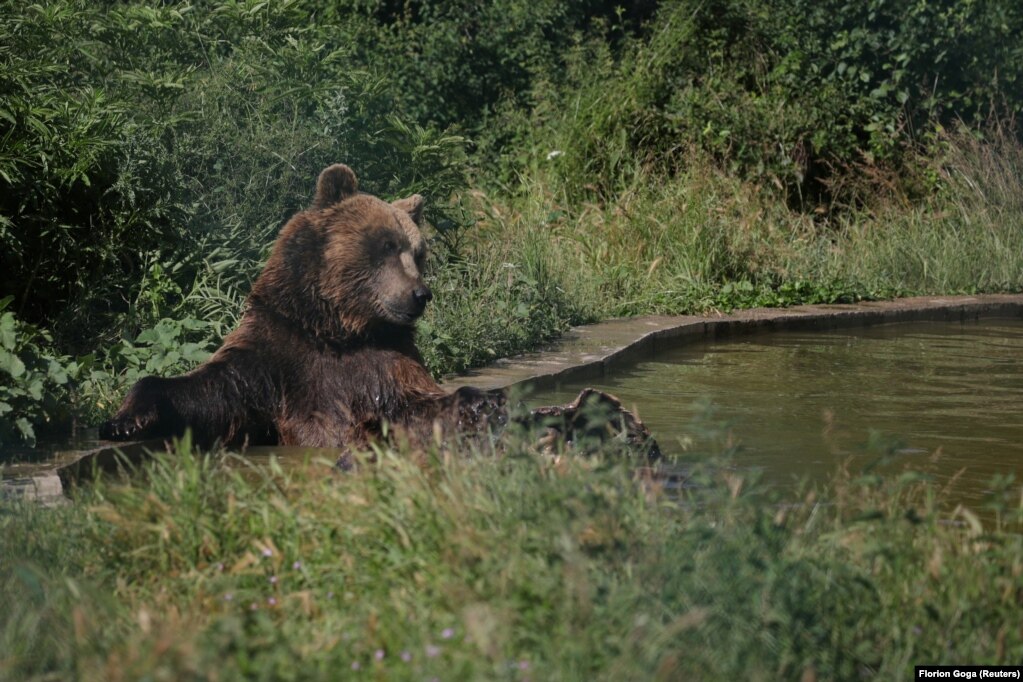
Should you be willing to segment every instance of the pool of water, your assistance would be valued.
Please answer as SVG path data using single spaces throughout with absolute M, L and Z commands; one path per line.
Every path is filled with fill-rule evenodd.
M 709 400 L 715 418 L 727 422 L 739 444 L 735 466 L 761 470 L 769 482 L 785 483 L 805 477 L 824 483 L 845 463 L 855 473 L 876 466 L 883 453 L 893 453 L 877 471 L 910 469 L 927 473 L 950 486 L 951 495 L 958 501 L 977 504 L 987 495 L 993 475 L 1012 473 L 1023 480 L 1023 319 L 957 323 L 906 323 L 828 332 L 777 332 L 687 345 L 659 354 L 653 359 L 616 369 L 602 380 L 569 384 L 531 396 L 530 404 L 560 403 L 572 399 L 585 384 L 611 392 L 637 411 L 668 454 L 681 454 L 683 441 L 693 433 L 693 420 L 705 415 Z

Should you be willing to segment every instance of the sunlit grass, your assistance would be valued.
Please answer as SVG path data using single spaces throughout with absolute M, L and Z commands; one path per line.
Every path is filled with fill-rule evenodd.
M 1023 147 L 1011 134 L 995 131 L 984 142 L 967 133 L 947 136 L 941 157 L 919 162 L 931 176 L 932 192 L 914 203 L 896 196 L 876 196 L 867 204 L 815 214 L 792 211 L 765 189 L 722 173 L 695 153 L 690 164 L 671 175 L 655 169 L 638 169 L 612 197 L 580 203 L 564 194 L 585 184 L 585 178 L 560 176 L 558 156 L 523 180 L 518 193 L 503 189 L 473 195 L 481 242 L 538 244 L 568 300 L 577 305 L 579 318 L 592 319 L 641 314 L 673 314 L 763 305 L 847 301 L 903 295 L 1019 291 L 1023 286 L 1023 173 Z
M 1017 627 L 1023 563 L 1018 486 L 1006 481 L 994 525 L 965 510 L 939 510 L 935 491 L 916 475 L 884 480 L 846 475 L 826 492 L 766 493 L 752 475 L 711 457 L 720 447 L 708 431 L 686 457 L 692 488 L 671 494 L 624 462 L 574 456 L 542 457 L 520 442 L 494 454 L 376 452 L 377 461 L 345 475 L 314 459 L 301 466 L 251 469 L 232 456 L 195 454 L 186 445 L 173 455 L 159 457 L 129 480 L 108 480 L 81 490 L 68 505 L 52 509 L 8 502 L 0 510 L 0 679 L 335 679 L 360 676 L 391 679 L 785 679 L 813 674 L 819 679 L 899 679 L 917 662 L 1011 662 L 1023 655 L 1023 634 Z

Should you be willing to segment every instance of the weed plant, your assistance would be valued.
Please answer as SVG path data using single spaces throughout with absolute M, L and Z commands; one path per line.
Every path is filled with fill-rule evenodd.
M 610 201 L 595 199 L 578 204 L 556 191 L 559 157 L 522 179 L 520 196 L 499 193 L 474 195 L 477 225 L 488 240 L 516 244 L 527 238 L 540 241 L 554 272 L 567 273 L 561 284 L 586 320 L 654 313 L 680 314 L 742 307 L 845 302 L 909 295 L 1019 291 L 1023 285 L 1023 214 L 1018 201 L 1023 148 L 1013 133 L 995 127 L 982 138 L 968 131 L 942 132 L 934 154 L 915 161 L 935 188 L 925 199 L 913 201 L 889 183 L 890 194 L 858 209 L 815 214 L 796 213 L 749 181 L 740 181 L 717 169 L 701 152 L 693 151 L 685 168 L 670 176 L 642 167 Z

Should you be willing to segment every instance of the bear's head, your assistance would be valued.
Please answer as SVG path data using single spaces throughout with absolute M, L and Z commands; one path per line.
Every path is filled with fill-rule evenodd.
M 410 328 L 422 314 L 433 295 L 423 279 L 427 245 L 419 230 L 423 211 L 423 199 L 419 194 L 389 203 L 368 194 L 360 193 L 355 173 L 347 165 L 335 164 L 323 170 L 318 179 L 315 198 L 310 209 L 294 217 L 283 229 L 266 268 L 252 289 L 255 297 L 319 335 L 335 338 L 361 334 L 384 326 Z

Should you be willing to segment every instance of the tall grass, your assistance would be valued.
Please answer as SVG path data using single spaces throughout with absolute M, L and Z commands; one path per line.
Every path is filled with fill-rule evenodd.
M 1023 285 L 1023 180 L 1023 147 L 1016 136 L 1002 128 L 993 128 L 986 139 L 964 131 L 943 137 L 942 153 L 928 163 L 938 189 L 921 204 L 908 208 L 891 201 L 871 214 L 857 216 L 843 224 L 832 248 L 819 258 L 819 265 L 804 257 L 800 265 L 815 274 L 824 272 L 862 281 L 886 282 L 894 287 L 919 293 L 964 293 L 1020 290 Z
M 939 511 L 933 491 L 912 475 L 890 480 L 844 478 L 826 501 L 806 492 L 787 500 L 766 496 L 752 476 L 705 457 L 721 447 L 698 430 L 690 461 L 692 487 L 677 497 L 613 459 L 537 456 L 525 442 L 472 459 L 438 453 L 377 452 L 377 462 L 349 475 L 333 475 L 328 463 L 253 471 L 228 456 L 201 456 L 184 447 L 153 462 L 128 482 L 106 481 L 79 492 L 68 505 L 52 509 L 6 502 L 0 508 L 0 679 L 221 679 L 524 679 L 897 679 L 908 675 L 914 662 L 1016 662 L 1023 653 L 1023 633 L 1017 628 L 1023 547 L 1012 528 L 1022 520 L 1018 500 L 999 503 L 999 524 L 986 528 L 969 511 Z
M 898 193 L 876 197 L 868 204 L 814 214 L 791 211 L 765 188 L 722 172 L 703 154 L 691 150 L 686 163 L 670 175 L 651 167 L 641 169 L 608 198 L 579 202 L 556 190 L 559 156 L 522 178 L 520 194 L 475 194 L 481 234 L 509 245 L 532 239 L 542 243 L 567 295 L 589 318 L 656 313 L 688 313 L 707 309 L 885 297 L 893 295 L 1017 291 L 1023 286 L 1023 176 L 1020 172 L 1023 148 L 1013 132 L 995 127 L 986 138 L 970 132 L 944 133 L 930 154 L 917 160 L 930 189 L 919 201 Z
M 584 317 L 579 303 L 571 298 L 570 291 L 563 282 L 563 274 L 554 270 L 554 262 L 545 249 L 547 241 L 534 234 L 526 234 L 515 243 L 496 241 L 481 241 L 462 257 L 437 265 L 428 278 L 436 297 L 418 326 L 419 346 L 427 365 L 437 374 L 451 373 L 482 365 L 499 358 L 530 350 L 556 337 L 570 325 L 593 319 Z

